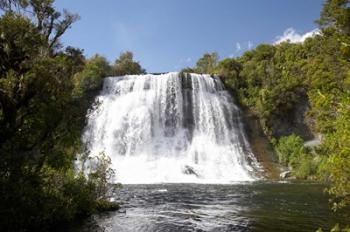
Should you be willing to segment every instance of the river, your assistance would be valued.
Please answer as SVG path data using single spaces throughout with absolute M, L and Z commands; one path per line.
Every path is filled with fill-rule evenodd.
M 195 184 L 165 184 L 143 185 L 124 185 L 118 194 L 122 207 L 118 212 L 114 212 L 95 215 L 79 227 L 79 231 L 116 231 L 120 232 L 129 231 L 170 231 L 259 231 L 315 231 L 321 227 L 325 232 L 337 223 L 350 224 L 348 214 L 335 214 L 330 211 L 328 200 L 328 196 L 323 193 L 324 186 L 316 183 L 304 182 L 272 182 L 262 181 L 260 182 L 248 182 L 237 184 L 217 185 Z

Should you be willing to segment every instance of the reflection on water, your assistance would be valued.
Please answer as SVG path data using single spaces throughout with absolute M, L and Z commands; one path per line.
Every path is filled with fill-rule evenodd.
M 83 231 L 216 231 L 314 231 L 321 227 L 327 230 L 337 222 L 350 224 L 349 218 L 345 214 L 335 215 L 330 212 L 327 197 L 323 192 L 324 185 L 309 183 L 274 183 L 260 182 L 231 185 L 170 184 L 154 185 L 125 185 L 119 195 L 120 201 L 124 202 L 120 211 L 96 216 L 85 223 Z

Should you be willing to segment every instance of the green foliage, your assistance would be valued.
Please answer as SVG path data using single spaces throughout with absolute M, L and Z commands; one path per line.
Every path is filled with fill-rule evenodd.
M 350 2 L 349 0 L 326 0 L 322 9 L 320 18 L 318 21 L 319 25 L 323 28 L 334 28 L 345 34 L 349 36 L 350 34 L 350 10 L 349 6 Z
M 219 62 L 216 68 L 216 74 L 218 74 L 225 82 L 227 84 L 232 88 L 238 89 L 242 86 L 239 85 L 243 82 L 240 80 L 240 73 L 242 69 L 242 65 L 234 59 L 227 58 Z
M 79 72 L 74 75 L 74 89 L 73 94 L 76 96 L 81 96 L 86 92 L 100 89 L 102 85 L 102 81 L 104 77 L 111 75 L 112 69 L 109 64 L 107 60 L 103 57 L 98 55 L 95 55 L 95 56 L 88 60 L 84 68 L 81 72 Z
M 101 200 L 97 200 L 97 209 L 99 212 L 112 211 L 118 210 L 120 207 L 118 203 L 112 202 L 111 202 L 107 200 L 99 199 Z
M 350 228 L 348 226 L 343 228 L 340 228 L 342 227 L 338 224 L 336 224 L 331 230 L 331 232 L 350 232 Z
M 116 60 L 113 68 L 114 70 L 114 75 L 119 76 L 128 75 L 132 75 L 143 74 L 146 72 L 145 71 L 138 62 L 133 61 L 133 53 L 128 51 L 123 53 L 122 53 L 118 59 Z
M 195 73 L 195 70 L 194 69 L 190 67 L 187 67 L 183 69 L 179 72 L 182 73 Z
M 103 153 L 100 153 L 99 155 L 95 157 L 96 161 L 96 164 L 92 171 L 89 174 L 89 180 L 96 186 L 95 191 L 95 192 L 97 199 L 104 199 L 108 198 L 109 194 L 109 192 L 114 190 L 113 189 L 111 185 L 110 187 L 110 183 L 113 179 L 115 175 L 115 174 L 114 170 L 110 167 L 111 165 L 111 159 Z
M 323 152 L 328 154 L 329 157 L 326 169 L 329 173 L 329 176 L 332 182 L 331 186 L 328 190 L 330 194 L 334 195 L 334 203 L 333 208 L 338 209 L 350 204 L 350 181 L 349 183 L 350 175 L 350 107 L 350 93 L 343 95 L 337 109 L 337 116 L 334 122 L 334 131 L 326 135 L 325 143 L 322 146 Z
M 97 159 L 91 173 L 77 173 L 75 167 L 76 154 L 80 153 L 82 149 L 80 138 L 85 120 L 85 115 L 95 96 L 90 93 L 101 87 L 102 78 L 111 74 L 111 69 L 104 57 L 96 56 L 86 61 L 82 50 L 70 47 L 61 51 L 58 40 L 78 17 L 65 11 L 61 13 L 54 9 L 52 0 L 32 1 L 0 1 L 0 8 L 6 11 L 0 16 L 0 155 L 0 231 L 49 230 L 52 226 L 62 223 L 66 223 L 80 216 L 87 216 L 109 204 L 99 202 L 114 193 L 115 185 L 109 189 L 109 176 L 112 171 L 109 167 L 110 163 L 106 157 Z M 110 203 L 108 209 L 112 209 L 114 204 Z
M 280 138 L 277 145 L 279 160 L 280 163 L 286 166 L 295 164 L 298 159 L 299 155 L 305 153 L 305 149 L 303 143 L 303 139 L 298 136 L 293 134 L 289 136 Z
M 5 75 L 9 70 L 13 70 L 17 73 L 21 74 L 25 72 L 30 68 L 33 63 L 32 57 L 37 57 L 42 49 L 45 45 L 44 38 L 37 28 L 26 18 L 22 16 L 11 13 L 5 13 L 0 19 L 0 76 Z
M 195 70 L 197 73 L 214 74 L 215 69 L 218 62 L 218 54 L 215 52 L 211 53 L 205 53 L 202 58 L 201 58 L 197 61 Z
M 85 57 L 83 53 L 84 51 L 81 49 L 68 46 L 62 54 L 63 54 L 66 59 L 66 61 L 68 65 L 69 68 L 70 66 L 70 71 L 71 75 L 75 75 L 74 74 L 83 70 L 85 66 L 86 62 L 86 61 Z
M 304 142 L 302 138 L 296 135 L 292 134 L 292 135 L 280 138 L 276 146 L 277 152 L 278 150 L 279 161 L 282 165 L 289 166 L 292 170 L 293 175 L 298 178 L 303 179 L 312 177 L 317 174 L 320 164 L 322 160 L 314 154 L 309 150 L 304 147 Z
M 292 172 L 294 176 L 300 179 L 314 179 L 317 177 L 315 176 L 318 172 L 318 163 L 314 160 L 315 158 L 309 153 L 304 153 L 299 156 L 299 160 L 294 160 L 297 161 L 294 165 L 293 171 Z
M 59 42 L 60 37 L 70 28 L 73 23 L 79 19 L 79 16 L 71 13 L 64 9 L 63 12 L 57 11 L 53 5 L 54 0 L 0 0 L 0 9 L 6 12 L 13 13 L 15 10 L 17 14 L 30 19 L 32 23 L 44 38 L 47 49 L 42 52 L 47 52 L 52 55 L 62 46 Z
M 278 133 L 274 130 L 273 125 L 276 121 L 280 121 L 289 116 L 294 109 L 297 102 L 301 101 L 301 97 L 305 95 L 305 88 L 302 81 L 301 71 L 300 69 L 302 62 L 294 62 L 302 58 L 302 53 L 299 45 L 285 43 L 275 46 L 262 44 L 256 47 L 256 49 L 247 52 L 237 60 L 241 67 L 238 77 L 234 78 L 234 82 L 231 77 L 223 79 L 227 85 L 238 88 L 238 97 L 241 104 L 248 106 L 255 114 L 259 116 L 261 124 L 266 134 L 270 137 Z M 237 68 L 232 70 L 236 73 Z

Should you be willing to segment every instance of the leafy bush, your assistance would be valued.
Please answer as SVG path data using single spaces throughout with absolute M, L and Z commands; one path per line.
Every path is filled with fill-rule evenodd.
M 195 71 L 199 73 L 210 74 L 214 74 L 216 66 L 218 62 L 218 54 L 215 52 L 211 53 L 206 53 L 197 61 Z
M 133 60 L 133 53 L 129 51 L 122 53 L 116 61 L 113 67 L 113 74 L 117 76 L 130 75 L 144 74 L 146 72 L 141 66 L 139 63 Z
M 305 179 L 310 178 L 317 174 L 320 165 L 323 160 L 304 147 L 302 138 L 296 135 L 292 134 L 292 135 L 280 138 L 276 146 L 277 152 L 279 157 L 279 161 L 282 165 L 292 167 L 292 172 L 294 176 L 301 179 Z
M 334 203 L 333 208 L 338 209 L 350 204 L 350 134 L 350 93 L 349 93 L 342 96 L 341 104 L 339 105 L 337 113 L 337 118 L 334 122 L 334 131 L 326 136 L 325 142 L 322 146 L 323 150 L 329 157 L 328 161 L 325 168 L 332 183 L 328 191 L 328 192 L 334 196 Z
M 277 145 L 278 154 L 280 163 L 286 166 L 294 166 L 298 161 L 298 157 L 299 159 L 300 155 L 305 153 L 305 149 L 303 145 L 303 141 L 301 137 L 298 136 L 293 134 L 293 135 L 288 136 L 280 138 Z
M 111 68 L 108 62 L 104 57 L 97 55 L 95 55 L 95 56 L 88 60 L 84 68 L 81 72 L 76 73 L 74 76 L 74 86 L 73 95 L 76 96 L 82 96 L 83 94 L 84 93 L 92 90 L 96 90 L 101 88 L 103 78 L 107 76 L 111 75 Z
M 241 83 L 243 82 L 239 79 L 240 77 L 240 73 L 242 69 L 242 65 L 234 59 L 227 58 L 221 61 L 220 61 L 216 68 L 216 73 L 224 80 L 226 84 L 232 88 L 237 89 L 239 88 Z

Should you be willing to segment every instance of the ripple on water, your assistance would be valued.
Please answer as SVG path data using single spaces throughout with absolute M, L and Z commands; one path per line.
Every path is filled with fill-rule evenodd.
M 148 232 L 159 231 L 277 231 L 314 231 L 321 227 L 327 230 L 337 222 L 350 224 L 348 215 L 335 215 L 330 212 L 327 197 L 323 193 L 323 185 L 307 183 L 274 183 L 258 182 L 254 184 L 228 185 L 175 184 L 151 185 L 125 185 L 119 194 L 120 201 L 124 202 L 122 209 L 125 213 L 116 212 L 95 216 L 94 221 L 102 231 L 144 231 Z M 86 223 L 83 231 L 97 231 L 90 224 Z

